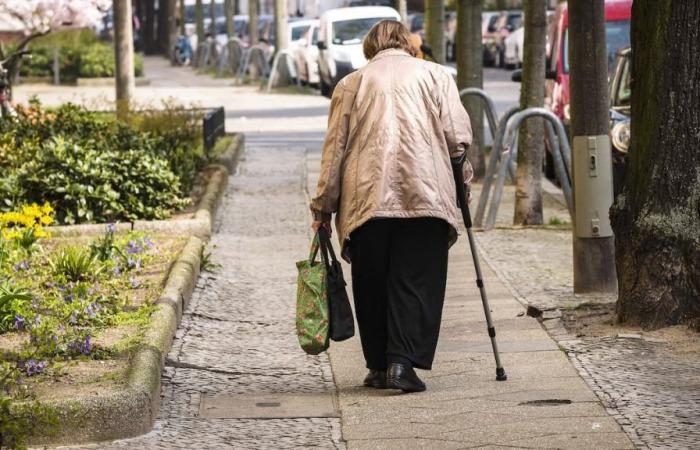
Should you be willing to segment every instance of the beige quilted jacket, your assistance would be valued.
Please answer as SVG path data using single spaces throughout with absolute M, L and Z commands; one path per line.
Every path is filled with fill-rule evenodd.
M 452 226 L 451 244 L 456 240 L 456 229 L 461 217 L 456 201 L 455 186 L 449 158 L 462 155 L 470 145 L 472 137 L 470 120 L 461 103 L 455 82 L 442 66 L 413 57 L 401 50 L 389 49 L 379 53 L 363 68 L 345 77 L 336 87 L 331 101 L 328 128 L 323 149 L 320 175 L 316 194 L 310 205 L 317 219 L 330 219 L 330 213 L 337 213 L 336 226 L 344 257 L 348 260 L 347 241 L 354 230 L 370 219 L 432 217 L 444 219 Z M 471 164 L 465 162 L 465 180 L 472 180 Z

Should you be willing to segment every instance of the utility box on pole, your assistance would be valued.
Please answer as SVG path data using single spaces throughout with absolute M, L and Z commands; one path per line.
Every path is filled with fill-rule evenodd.
M 569 1 L 569 34 L 571 132 L 573 138 L 573 168 L 575 224 L 574 231 L 574 293 L 617 292 L 614 239 L 609 218 L 609 209 L 613 200 L 612 169 L 610 141 L 608 137 L 609 113 L 608 74 L 605 23 L 605 0 Z

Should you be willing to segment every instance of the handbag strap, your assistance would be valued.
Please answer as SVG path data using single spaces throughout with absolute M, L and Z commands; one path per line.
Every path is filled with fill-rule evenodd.
M 331 263 L 332 261 L 334 267 L 338 263 L 329 235 L 326 229 L 322 227 L 318 230 L 317 236 L 319 240 L 321 251 L 321 255 L 322 259 L 326 266 L 326 269 L 330 272 L 332 266 Z M 330 254 L 330 260 L 328 259 Z
M 314 236 L 310 250 L 309 259 L 309 263 L 312 264 L 315 262 L 317 254 L 318 254 L 320 246 L 320 241 L 318 233 Z

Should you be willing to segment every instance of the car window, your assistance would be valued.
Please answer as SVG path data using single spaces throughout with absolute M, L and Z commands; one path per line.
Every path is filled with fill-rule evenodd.
M 304 37 L 304 36 L 308 30 L 309 30 L 310 26 L 299 26 L 297 27 L 293 27 L 291 30 L 291 40 L 294 41 L 298 40 Z
M 366 18 L 356 19 L 334 22 L 332 24 L 332 42 L 336 45 L 348 45 L 359 44 L 373 25 L 382 20 L 389 19 L 384 17 L 373 17 L 371 18 Z
M 523 19 L 522 15 L 520 14 L 512 14 L 508 16 L 507 23 L 511 26 L 513 30 L 515 30 L 522 27 Z
M 613 69 L 617 50 L 630 44 L 630 20 L 622 20 L 620 21 L 608 21 L 605 23 L 606 33 L 606 47 L 608 58 L 608 70 L 609 72 Z M 569 44 L 568 27 L 564 34 L 563 54 L 562 52 L 564 72 L 569 74 Z
M 315 46 L 318 42 L 319 32 L 319 28 L 317 27 L 313 29 L 312 40 L 311 44 Z
M 622 71 L 618 88 L 617 97 L 617 106 L 629 106 L 631 99 L 631 89 L 630 58 L 624 57 L 622 64 Z

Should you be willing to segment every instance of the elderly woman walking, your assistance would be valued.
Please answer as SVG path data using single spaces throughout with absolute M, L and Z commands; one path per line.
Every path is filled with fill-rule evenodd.
M 333 94 L 316 195 L 311 202 L 314 231 L 322 226 L 330 230 L 331 215 L 336 212 L 336 226 L 344 258 L 351 262 L 353 293 L 363 352 L 369 372 L 364 381 L 364 386 L 418 392 L 427 389 L 413 368 L 431 370 L 438 339 L 446 284 L 449 247 L 456 241 L 459 214 L 450 159 L 462 156 L 471 143 L 471 125 L 452 78 L 442 66 L 416 58 L 409 30 L 399 22 L 386 20 L 376 24 L 364 39 L 363 48 L 369 64 L 339 81 Z M 471 165 L 466 162 L 464 180 L 471 181 Z

